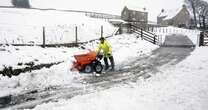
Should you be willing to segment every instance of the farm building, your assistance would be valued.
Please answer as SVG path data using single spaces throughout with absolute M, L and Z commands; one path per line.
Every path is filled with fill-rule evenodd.
M 139 11 L 139 9 L 137 10 L 138 9 L 129 8 L 128 9 L 126 5 L 122 11 L 121 15 L 121 19 L 125 21 L 136 25 L 140 27 L 145 28 L 147 27 L 148 19 L 148 13 L 144 11 L 146 10 L 144 8 L 143 11 Z
M 190 14 L 190 13 L 185 5 L 183 5 L 181 9 L 174 10 L 170 10 L 166 11 L 167 10 L 162 9 L 161 13 L 158 15 L 157 20 L 157 24 L 160 25 L 168 25 L 180 27 L 190 27 L 192 23 L 192 18 Z

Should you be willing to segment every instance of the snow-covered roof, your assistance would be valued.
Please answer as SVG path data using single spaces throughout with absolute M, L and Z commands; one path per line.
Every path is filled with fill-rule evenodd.
M 187 10 L 188 11 L 190 16 L 193 18 L 192 9 L 191 9 L 188 7 L 184 5 L 182 7 L 174 9 L 170 9 L 166 10 L 166 9 L 161 12 L 158 16 L 159 17 L 164 17 L 164 20 L 171 19 L 177 15 L 183 8 L 185 6 Z M 207 0 L 207 1 L 208 1 L 208 0 Z
M 165 17 L 165 19 L 170 19 L 174 17 L 181 11 L 182 7 L 181 8 L 173 9 L 165 10 L 158 15 L 158 17 Z
M 144 6 L 143 8 L 141 7 L 130 5 L 125 6 L 130 10 L 141 11 L 142 12 L 146 12 L 146 8 Z

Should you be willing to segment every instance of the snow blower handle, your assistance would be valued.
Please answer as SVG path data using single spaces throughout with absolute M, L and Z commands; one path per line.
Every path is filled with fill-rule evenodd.
M 100 52 L 98 54 L 97 52 L 97 57 L 100 61 L 103 57 L 103 53 L 101 52 Z

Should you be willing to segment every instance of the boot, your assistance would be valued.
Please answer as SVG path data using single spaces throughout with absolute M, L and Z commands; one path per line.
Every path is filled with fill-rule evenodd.
M 105 69 L 106 71 L 109 67 L 107 57 L 104 57 Z
M 115 65 L 113 56 L 112 56 L 110 57 L 109 57 L 111 64 L 111 68 L 112 66 L 111 71 L 114 71 L 114 67 Z

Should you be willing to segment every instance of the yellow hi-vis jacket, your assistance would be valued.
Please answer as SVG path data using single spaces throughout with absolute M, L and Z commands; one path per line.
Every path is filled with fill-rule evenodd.
M 111 57 L 112 55 L 112 48 L 110 44 L 105 40 L 104 41 L 103 45 L 101 42 L 99 45 L 97 49 L 97 53 L 100 53 L 101 49 L 102 51 L 103 49 L 104 57 Z

